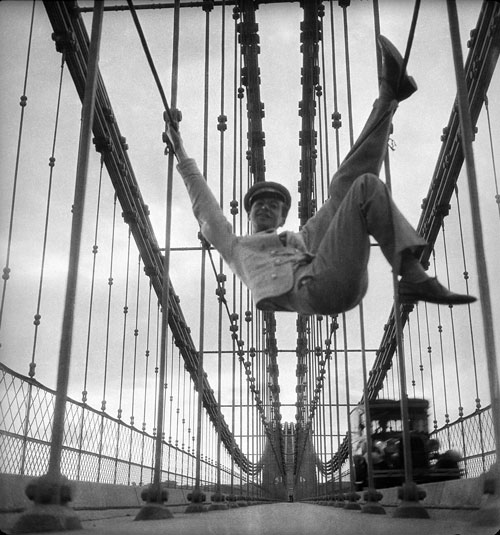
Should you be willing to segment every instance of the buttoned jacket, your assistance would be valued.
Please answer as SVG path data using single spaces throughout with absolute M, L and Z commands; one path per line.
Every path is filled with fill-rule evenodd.
M 218 202 L 211 191 L 193 159 L 187 159 L 180 162 L 177 167 L 184 181 L 192 203 L 193 212 L 199 223 L 202 234 L 217 250 L 231 269 L 251 291 L 257 307 L 261 308 L 265 301 L 285 294 L 293 288 L 298 267 L 310 262 L 314 256 L 306 250 L 302 234 L 287 231 L 279 235 L 275 230 L 259 232 L 251 235 L 237 236 L 233 231 L 232 226 L 225 216 Z

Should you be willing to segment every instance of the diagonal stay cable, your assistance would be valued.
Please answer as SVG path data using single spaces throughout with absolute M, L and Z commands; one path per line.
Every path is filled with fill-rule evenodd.
M 159 92 L 168 120 L 174 125 L 178 122 L 174 119 L 161 82 L 152 57 L 143 31 L 132 0 L 127 0 L 128 5 L 142 45 L 145 54 Z M 207 249 L 215 274 L 216 270 L 209 246 Z M 223 301 L 230 319 L 231 321 L 231 315 L 226 300 Z M 173 147 L 169 142 L 169 149 L 175 154 Z M 217 279 L 217 283 L 220 288 L 220 283 Z
M 171 123 L 175 125 L 168 102 L 166 97 L 157 71 L 153 60 L 143 31 L 132 0 L 127 0 L 128 5 L 144 50 L 149 65 L 154 78 L 163 103 L 166 112 Z
M 410 28 L 405 52 L 399 82 L 399 86 L 405 74 L 413 42 L 419 11 L 421 0 L 416 0 L 415 2 L 412 20 Z

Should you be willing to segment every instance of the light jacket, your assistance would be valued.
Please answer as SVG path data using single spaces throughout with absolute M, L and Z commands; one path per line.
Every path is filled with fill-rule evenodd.
M 286 305 L 286 300 L 278 300 L 279 304 L 268 304 L 276 297 L 282 296 L 294 288 L 297 267 L 310 263 L 314 256 L 307 251 L 301 234 L 287 231 L 279 235 L 275 230 L 263 231 L 252 235 L 242 236 L 235 235 L 218 202 L 211 191 L 193 159 L 186 159 L 178 164 L 177 168 L 182 176 L 192 203 L 193 212 L 199 223 L 202 234 L 218 251 L 230 268 L 252 292 L 253 298 L 258 308 L 278 310 L 293 310 Z

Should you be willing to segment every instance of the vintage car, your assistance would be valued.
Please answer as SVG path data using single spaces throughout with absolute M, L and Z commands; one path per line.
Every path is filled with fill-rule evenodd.
M 404 481 L 404 461 L 400 400 L 376 399 L 371 401 L 369 407 L 371 424 L 372 456 L 375 488 L 384 488 L 399 485 Z M 434 482 L 460 478 L 459 464 L 461 457 L 458 452 L 451 450 L 439 453 L 439 442 L 430 436 L 428 430 L 428 401 L 424 399 L 409 399 L 408 404 L 413 480 L 417 483 Z M 367 476 L 366 420 L 364 402 L 351 411 L 351 441 L 355 474 L 356 489 L 360 490 L 368 484 Z

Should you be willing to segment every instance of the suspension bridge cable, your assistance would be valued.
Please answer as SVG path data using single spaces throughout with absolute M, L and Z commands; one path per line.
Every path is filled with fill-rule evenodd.
M 99 455 L 97 481 L 100 483 L 102 462 L 102 452 L 104 445 L 104 423 L 107 401 L 106 402 L 108 368 L 109 360 L 110 331 L 111 315 L 112 290 L 113 282 L 113 266 L 115 239 L 116 221 L 116 214 L 117 196 L 115 192 L 113 203 L 113 210 L 111 230 L 111 243 L 110 260 L 109 275 L 107 283 L 108 287 L 105 330 L 104 365 L 102 385 L 101 410 L 101 421 L 99 437 Z
M 424 398 L 426 397 L 425 392 L 424 371 L 423 354 L 422 343 L 422 339 L 420 317 L 420 308 L 417 303 L 416 310 L 417 322 L 417 328 L 418 334 L 417 334 L 419 350 L 419 361 L 420 379 L 421 383 L 422 397 Z
M 475 394 L 475 406 L 477 412 L 481 407 L 481 401 L 479 393 L 476 346 L 472 321 L 471 307 L 468 305 L 468 320 L 474 376 Z M 467 452 L 463 416 L 464 411 L 461 392 L 461 384 L 456 346 L 454 323 L 453 324 L 453 331 L 454 335 L 453 342 L 454 346 L 455 368 L 459 405 L 458 410 L 460 421 L 462 441 L 462 448 L 464 457 L 467 457 Z M 463 268 L 463 272 L 467 293 L 469 293 L 469 280 L 464 243 L 465 243 L 463 231 L 461 204 L 457 186 L 455 186 L 455 193 L 457 208 L 458 220 Z M 481 416 L 478 411 L 479 423 L 479 435 L 482 450 L 483 433 Z M 468 477 L 469 468 L 466 460 L 464 466 L 465 477 Z M 454 322 L 454 316 L 450 308 L 450 313 L 451 321 Z M 482 459 L 483 465 L 483 471 L 487 470 L 484 464 L 484 455 Z
M 95 11 L 93 17 L 83 104 L 80 142 L 78 156 L 71 234 L 66 290 L 59 357 L 56 396 L 54 410 L 52 436 L 48 471 L 49 475 L 58 478 L 61 472 L 61 463 L 62 447 L 64 436 L 64 420 L 69 377 L 74 321 L 74 307 L 76 296 L 83 223 L 83 214 L 85 203 L 88 163 L 98 75 L 98 61 L 102 24 L 103 2 L 95 0 Z
M 399 283 L 397 271 L 393 271 L 392 277 L 394 302 L 393 307 L 393 312 L 395 329 L 396 347 L 398 357 L 397 362 L 399 366 L 398 372 L 400 393 L 400 406 L 402 422 L 402 431 L 404 474 L 404 481 L 403 488 L 412 502 L 418 503 L 418 495 L 415 491 L 415 486 L 413 482 L 413 466 L 411 460 L 411 452 L 409 420 L 409 411 L 407 393 L 407 385 L 406 368 L 403 338 L 403 320 L 401 314 L 401 307 L 398 288 Z M 400 76 L 400 84 L 405 75 L 414 35 L 418 15 L 418 11 L 420 0 L 416 0 L 412 22 L 407 41 L 406 49 Z M 384 162 L 386 174 L 386 181 L 389 191 L 391 191 L 391 180 L 389 154 L 386 152 Z M 379 19 L 378 0 L 374 0 L 374 5 L 376 21 L 376 29 L 380 30 Z M 428 517 L 427 513 L 424 508 L 415 510 L 415 514 Z M 378 73 L 380 79 L 382 63 L 379 54 L 378 59 Z M 400 516 L 406 513 L 396 510 L 395 516 Z
M 165 111 L 171 124 L 177 124 L 173 117 L 161 82 L 153 60 L 143 31 L 132 0 L 126 0 L 135 25 L 144 51 L 159 92 Z M 176 0 L 176 8 L 179 2 Z
M 342 313 L 343 343 L 345 377 L 346 399 L 346 407 L 347 429 L 348 427 L 347 436 L 349 437 L 348 444 L 348 461 L 350 477 L 349 481 L 350 485 L 350 490 L 349 497 L 354 499 L 355 481 L 355 473 L 353 461 L 352 441 L 349 438 L 353 436 L 352 433 L 350 406 L 350 391 L 349 370 L 348 347 L 346 317 L 345 313 Z
M 131 411 L 130 422 L 131 427 L 135 425 L 135 408 L 136 386 L 137 361 L 138 353 L 139 331 L 139 309 L 140 287 L 141 265 L 141 258 L 138 254 L 137 271 L 135 315 L 134 338 L 133 360 L 132 381 Z
M 170 254 L 171 218 L 173 171 L 173 155 L 171 149 L 168 156 L 167 171 L 166 206 L 165 231 L 165 252 L 163 266 L 163 272 L 161 298 L 161 323 L 160 356 L 158 383 L 158 390 L 157 431 L 155 443 L 155 463 L 153 485 L 148 496 L 148 501 L 163 504 L 161 483 L 162 471 L 163 430 L 166 406 L 164 402 L 165 390 L 164 386 L 167 368 L 167 348 L 170 287 Z M 165 112 L 164 118 L 174 124 L 173 118 L 143 32 L 132 1 L 128 0 L 128 5 L 154 78 L 164 106 Z M 173 56 L 172 65 L 172 102 L 176 107 L 176 85 L 177 79 L 176 74 L 178 42 L 179 10 L 178 0 L 176 0 L 174 12 Z M 168 518 L 172 515 L 166 508 L 162 513 Z M 142 518 L 143 511 L 140 511 L 136 519 Z
M 102 392 L 101 411 L 106 411 L 106 399 L 107 381 L 109 358 L 110 335 L 111 313 L 113 278 L 113 268 L 115 245 L 116 218 L 117 196 L 115 192 L 113 203 L 113 210 L 111 230 L 111 242 L 109 268 L 107 304 L 106 317 L 106 328 L 105 343 L 104 362 L 103 381 Z
M 339 352 L 337 331 L 339 330 L 338 315 L 334 316 L 332 323 L 331 332 L 333 334 L 335 369 L 335 388 L 336 392 L 335 397 L 336 409 L 337 431 L 337 450 L 339 453 L 341 448 L 340 431 L 340 387 L 338 358 Z M 342 461 L 339 455 L 338 460 L 338 493 L 342 492 Z M 335 470 L 335 468 L 332 462 L 332 469 Z
M 151 280 L 149 281 L 147 315 L 146 334 L 146 346 L 144 355 L 145 359 L 144 364 L 144 378 L 143 403 L 142 424 L 141 429 L 143 433 L 142 437 L 141 454 L 141 462 L 140 483 L 141 487 L 144 483 L 143 471 L 144 467 L 144 452 L 145 444 L 146 422 L 148 391 L 148 373 L 150 357 L 151 316 L 152 297 L 153 285 Z
M 14 176 L 9 221 L 9 226 L 7 244 L 6 261 L 2 276 L 3 282 L 2 293 L 0 305 L 0 330 L 2 325 L 3 314 L 7 287 L 7 283 L 10 277 L 10 259 L 12 242 L 12 238 L 14 226 L 14 219 L 19 173 L 19 166 L 21 153 L 22 139 L 24 123 L 24 117 L 28 99 L 26 93 L 30 61 L 36 1 L 33 0 L 28 43 L 25 72 L 24 78 L 23 93 L 20 99 L 21 112 L 19 125 Z
M 412 379 L 411 381 L 413 393 L 413 397 L 416 397 L 416 394 L 415 387 L 416 389 L 415 370 L 414 358 L 413 347 L 413 343 L 412 332 L 411 325 L 412 327 L 410 316 L 408 322 L 408 338 L 410 357 L 410 361 L 411 375 Z
M 347 95 L 347 103 L 349 122 L 348 120 L 349 142 L 351 147 L 354 141 L 353 136 L 352 105 L 352 101 L 350 63 L 350 55 L 348 22 L 347 11 L 347 5 L 342 5 L 343 15 L 344 40 L 345 54 L 346 81 Z M 349 408 L 350 406 L 349 381 L 349 365 L 347 347 L 346 315 L 343 312 L 342 318 L 344 333 L 344 348 L 345 364 L 347 399 L 348 437 L 351 437 L 352 430 L 351 429 Z M 349 455 L 351 499 L 354 499 L 355 484 L 354 477 L 352 444 L 349 438 Z
M 400 75 L 399 84 L 400 85 L 405 75 L 412 46 L 414 38 L 419 12 L 421 0 L 415 0 L 414 9 L 410 28 L 407 40 L 407 43 L 404 56 Z
M 332 125 L 335 130 L 336 160 L 336 167 L 340 167 L 340 141 L 339 130 L 342 126 L 341 115 L 338 110 L 338 98 L 337 77 L 336 58 L 335 35 L 335 30 L 332 4 L 333 0 L 330 0 L 330 17 L 331 39 L 332 63 L 332 72 L 333 92 L 334 110 L 332 114 Z M 329 175 L 327 180 L 330 180 Z
M 443 328 L 441 313 L 441 307 L 437 305 L 437 325 L 439 340 L 439 344 L 442 378 L 442 390 L 444 398 L 445 418 L 445 423 L 449 424 L 449 415 L 448 396 L 446 378 L 446 368 L 444 355 Z M 443 220 L 442 225 L 442 234 L 444 246 L 444 252 L 447 275 L 448 287 L 449 285 L 449 269 L 447 253 L 447 248 L 445 226 Z M 433 255 L 434 273 L 437 274 L 436 260 L 435 255 Z M 449 307 L 452 313 L 453 308 Z M 454 334 L 452 331 L 452 337 Z
M 83 381 L 82 402 L 86 404 L 88 395 L 87 388 L 88 370 L 90 353 L 91 331 L 95 287 L 96 269 L 98 249 L 99 215 L 100 217 L 102 181 L 104 161 L 101 155 L 96 206 L 96 210 L 94 232 L 94 243 L 92 249 L 93 258 L 92 260 L 91 281 L 89 295 L 89 307 L 87 325 L 86 353 L 85 356 L 85 365 Z
M 198 402 L 196 444 L 196 472 L 195 487 L 193 493 L 193 502 L 195 502 L 195 494 L 198 506 L 192 509 L 195 511 L 203 510 L 201 494 L 201 463 L 202 425 L 203 397 L 204 385 L 203 357 L 205 330 L 205 317 L 206 273 L 206 251 L 207 247 L 203 247 L 201 257 L 200 277 L 201 285 L 200 289 L 199 334 L 199 346 L 197 368 Z M 207 176 L 208 152 L 208 105 L 209 83 L 209 55 L 210 41 L 209 37 L 210 19 L 210 12 L 207 8 L 205 19 L 205 63 L 204 86 L 204 125 L 203 129 L 204 133 L 203 152 L 203 176 Z
M 368 486 L 370 490 L 374 489 L 373 462 L 371 454 L 372 449 L 370 429 L 371 429 L 371 423 L 369 399 L 367 388 L 366 350 L 364 323 L 364 312 L 363 301 L 358 306 L 360 329 L 361 353 L 362 358 L 364 401 L 365 422 L 366 430 L 366 447 L 368 453 L 366 457 L 367 464 Z M 349 35 L 349 31 L 347 13 L 347 7 L 343 8 L 344 31 L 346 66 L 346 81 L 348 101 L 348 118 L 350 147 L 354 144 L 353 131 L 352 94 L 352 86 L 350 72 Z
M 331 117 L 332 121 L 332 126 L 335 131 L 336 163 L 337 169 L 340 165 L 340 129 L 342 125 L 341 115 L 338 109 L 337 65 L 336 63 L 335 28 L 333 12 L 333 0 L 330 0 L 330 23 L 331 43 L 332 65 L 332 73 L 333 95 L 334 110 Z M 340 415 L 339 380 L 337 354 L 338 348 L 337 344 L 338 316 L 335 316 L 332 320 L 330 335 L 330 340 L 333 334 L 335 362 L 336 415 L 337 425 L 337 442 L 338 452 L 340 452 L 341 443 L 340 438 Z M 339 492 L 341 492 L 342 480 L 342 462 L 339 461 L 338 465 L 339 475 Z M 329 187 L 330 181 L 330 176 L 328 173 L 327 180 L 327 187 Z
M 221 72 L 220 85 L 221 89 L 220 106 L 220 113 L 218 121 L 218 129 L 220 133 L 220 181 L 219 185 L 220 193 L 220 205 L 224 207 L 223 185 L 224 187 L 224 133 L 227 127 L 227 118 L 224 114 L 225 96 L 225 43 L 226 39 L 225 32 L 225 2 L 223 1 L 221 16 Z M 212 509 L 227 508 L 222 504 L 221 487 L 221 451 L 222 439 L 221 435 L 222 413 L 219 411 L 216 424 L 217 446 L 216 496 L 211 498 L 213 501 L 217 500 L 219 504 L 212 504 Z M 218 353 L 217 370 L 218 392 L 217 402 L 220 408 L 221 403 L 222 379 L 222 296 L 219 294 L 218 321 Z M 223 274 L 223 261 L 220 257 L 219 271 L 223 283 L 226 279 Z
M 471 309 L 468 305 L 468 321 L 471 344 L 471 350 L 474 374 L 475 393 L 476 397 L 475 401 L 477 410 L 481 409 L 481 402 L 479 392 L 478 368 L 476 347 Z M 460 198 L 458 194 L 458 188 L 455 186 L 455 195 L 457 206 L 458 222 L 460 234 L 461 251 L 463 271 L 467 293 L 469 293 L 469 284 L 468 269 L 466 259 L 464 244 L 465 242 L 463 232 L 462 212 L 461 207 Z
M 241 193 L 239 201 L 237 199 L 237 183 L 239 180 L 241 189 L 241 185 L 242 173 L 237 173 L 238 150 L 238 132 L 241 146 L 241 132 L 242 100 L 237 92 L 238 82 L 238 66 L 237 21 L 239 17 L 236 6 L 233 10 L 234 29 L 233 34 L 233 58 L 234 71 L 233 78 L 233 129 L 235 133 L 233 148 L 233 199 L 231 203 L 231 213 L 233 217 L 233 228 L 237 228 L 237 215 L 240 214 L 239 221 L 240 232 L 242 224 L 241 211 L 237 209 L 241 204 Z M 231 426 L 234 431 L 235 427 L 235 398 L 236 362 L 236 340 L 232 336 L 232 348 L 233 354 L 231 370 L 232 401 L 231 420 Z M 234 492 L 234 476 L 235 464 L 234 460 L 235 446 L 235 442 L 233 441 L 231 453 L 230 495 L 232 499 Z M 237 308 L 236 290 L 238 282 L 234 273 L 232 277 L 233 299 L 233 311 Z M 239 283 L 240 289 L 240 315 L 242 298 L 241 283 Z M 238 122 L 238 116 L 240 119 L 240 129 L 237 128 Z M 241 156 L 240 158 L 240 167 L 241 165 Z
M 104 166 L 103 159 L 101 156 L 100 164 L 96 208 L 94 235 L 94 243 L 92 249 L 92 253 L 93 257 L 92 261 L 91 280 L 89 296 L 89 307 L 87 325 L 87 335 L 85 357 L 85 364 L 83 380 L 82 401 L 85 405 L 88 400 L 88 395 L 87 386 L 89 363 L 92 323 L 94 296 L 95 288 L 96 270 L 98 247 L 98 235 L 101 199 L 103 168 Z M 81 452 L 84 440 L 84 428 L 86 411 L 82 410 L 82 413 L 80 421 L 79 446 Z M 80 455 L 77 470 L 77 479 L 80 479 L 81 457 Z
M 61 62 L 57 101 L 54 125 L 54 129 L 51 155 L 49 158 L 49 164 L 50 170 L 47 191 L 47 196 L 44 227 L 44 234 L 42 246 L 42 252 L 36 310 L 34 317 L 34 330 L 31 361 L 29 364 L 29 370 L 28 374 L 30 378 L 34 378 L 36 371 L 36 356 L 39 326 L 41 322 L 41 312 L 42 292 L 44 279 L 50 214 L 53 179 L 53 174 L 55 163 L 55 152 L 59 120 L 62 88 L 65 60 L 65 52 L 63 51 Z M 24 436 L 28 436 L 28 431 L 32 406 L 33 385 L 29 383 L 28 394 L 26 404 L 26 414 L 24 426 Z M 4 271 L 4 285 L 0 315 L 0 328 L 6 285 L 9 273 L 9 261 L 11 242 L 11 231 L 9 234 L 7 258 L 7 265 Z M 21 457 L 21 467 L 20 472 L 24 475 L 27 441 L 23 441 L 23 449 Z M 17 186 L 17 171 L 16 169 L 14 184 L 13 203 L 11 209 L 11 220 L 10 225 L 13 225 L 13 215 L 15 204 L 14 199 Z M 31 26 L 29 39 L 28 58 L 27 63 L 29 63 L 34 15 L 34 1 L 33 8 L 30 26 Z M 24 110 L 24 106 L 22 106 L 20 131 L 19 136 L 21 136 Z M 27 81 L 27 72 L 26 70 L 25 81 L 25 89 Z M 20 152 L 20 147 L 18 147 L 18 156 Z
M 238 59 L 242 57 L 238 52 L 238 39 L 237 41 L 238 29 L 237 23 L 239 16 L 236 6 L 233 10 L 234 29 L 233 32 L 233 128 L 234 136 L 232 156 L 233 182 L 233 186 L 231 206 L 231 214 L 233 217 L 233 228 L 236 229 L 238 220 L 239 219 L 239 230 L 241 233 L 242 221 L 242 214 L 238 207 L 241 206 L 242 172 L 238 173 L 238 138 L 240 146 L 240 154 L 241 156 L 242 130 L 242 103 L 241 92 L 239 91 L 238 74 Z M 233 298 L 233 311 L 236 307 L 235 298 Z M 233 287 L 236 280 L 233 276 Z M 240 159 L 240 172 L 241 170 L 241 157 Z M 237 190 L 240 193 L 238 198 Z M 239 214 L 239 218 L 235 216 Z
M 41 319 L 41 310 L 42 292 L 44 279 L 46 258 L 49 229 L 49 218 L 51 206 L 53 179 L 53 174 L 56 160 L 55 155 L 60 113 L 63 80 L 66 52 L 63 51 L 61 59 L 60 73 L 54 127 L 51 155 L 49 158 L 49 165 L 50 169 L 49 176 L 44 227 L 44 234 L 42 246 L 42 253 L 38 291 L 36 311 L 34 318 L 34 323 L 35 327 L 33 343 L 32 356 L 30 367 L 29 375 L 32 379 L 35 375 L 36 362 L 35 364 L 39 324 L 40 325 Z
M 434 377 L 433 354 L 433 350 L 431 342 L 430 331 L 429 313 L 427 303 L 424 303 L 425 317 L 425 321 L 427 341 L 427 350 L 429 362 L 429 366 L 431 387 L 431 393 L 433 409 L 433 421 L 434 429 L 438 429 L 436 412 L 435 393 Z
M 155 438 L 157 434 L 156 422 L 158 418 L 157 414 L 158 406 L 159 406 L 158 401 L 159 394 L 158 391 L 160 387 L 159 378 L 159 370 L 160 348 L 161 324 L 160 320 L 161 312 L 161 302 L 158 300 L 156 310 L 156 328 L 155 351 L 155 383 L 154 394 L 153 415 L 153 419 L 154 425 L 152 433 Z M 155 453 L 153 450 L 152 455 L 152 466 L 154 466 Z
M 490 148 L 491 155 L 493 176 L 495 188 L 496 193 L 495 198 L 500 218 L 500 197 L 496 165 L 494 151 L 494 147 L 489 108 L 489 100 L 487 94 L 484 97 L 485 106 L 487 117 L 488 128 Z
M 447 0 L 447 7 L 457 88 L 457 100 L 459 115 L 462 148 L 465 158 L 473 225 L 473 232 L 475 248 L 481 309 L 483 322 L 483 329 L 493 421 L 493 427 L 496 447 L 497 467 L 500 456 L 500 388 L 498 372 L 497 355 L 495 347 L 492 306 L 489 284 L 489 279 L 485 263 L 485 252 L 479 202 L 478 188 L 472 144 L 472 136 L 473 130 L 470 115 L 462 52 L 460 40 L 460 32 L 456 4 L 451 0 Z
M 133 6 L 132 2 L 129 2 L 129 6 L 135 22 L 145 52 L 159 90 L 169 120 L 172 120 L 171 111 L 166 100 L 161 84 L 150 53 L 147 45 L 146 40 Z M 204 169 L 204 173 L 206 176 L 206 169 Z M 205 120 L 206 123 L 206 117 Z
M 118 406 L 117 417 L 121 422 L 123 410 L 122 406 L 123 398 L 125 361 L 126 349 L 126 340 L 128 313 L 128 300 L 129 286 L 130 268 L 131 246 L 131 230 L 129 226 L 128 232 L 127 245 L 126 272 L 125 289 L 123 312 L 122 333 L 121 361 L 120 372 L 119 401 Z M 115 454 L 115 466 L 114 479 L 113 483 L 116 484 L 118 471 L 118 461 L 120 449 L 121 435 L 122 426 L 117 426 L 117 430 Z
M 122 417 L 122 407 L 124 383 L 125 358 L 126 354 L 126 341 L 128 313 L 129 312 L 128 301 L 129 288 L 130 270 L 131 244 L 131 230 L 129 227 L 128 231 L 127 246 L 126 269 L 125 290 L 123 312 L 122 335 L 121 362 L 120 374 L 119 405 L 117 417 L 120 421 Z

